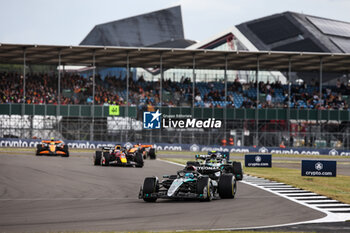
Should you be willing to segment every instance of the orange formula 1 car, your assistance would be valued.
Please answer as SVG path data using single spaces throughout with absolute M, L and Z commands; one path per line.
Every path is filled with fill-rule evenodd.
M 69 155 L 68 146 L 64 144 L 64 142 L 59 140 L 55 140 L 51 139 L 53 140 L 42 140 L 41 144 L 38 144 L 37 146 L 36 155 L 38 156 L 43 155 L 56 156 L 69 157 Z
M 146 145 L 136 144 L 138 145 L 134 145 L 134 147 L 128 150 L 127 153 L 129 154 L 133 154 L 137 152 L 140 152 L 143 156 L 144 159 L 147 159 L 147 157 L 151 159 L 156 159 L 156 155 L 155 150 L 152 145 Z

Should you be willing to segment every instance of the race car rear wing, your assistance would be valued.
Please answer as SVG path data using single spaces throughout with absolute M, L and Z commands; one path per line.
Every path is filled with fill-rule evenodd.
M 42 140 L 41 143 L 45 143 L 48 144 L 52 142 L 54 142 L 56 144 L 63 143 L 63 141 L 59 140 L 52 141 L 50 140 Z
M 212 158 L 213 153 L 209 153 L 211 154 L 203 155 L 204 154 L 200 155 L 195 155 L 195 159 L 198 160 L 204 160 Z M 225 154 L 218 153 L 214 153 L 216 154 L 216 158 L 229 160 L 229 154 L 227 153 L 228 154 L 224 153 Z
M 104 146 L 100 149 L 102 149 L 102 151 L 108 151 L 106 150 L 110 151 L 108 150 L 114 150 L 114 146 Z
M 217 156 L 221 156 L 219 155 L 223 156 L 220 158 L 225 158 L 225 159 L 229 160 L 230 154 L 230 152 L 228 151 L 208 151 L 208 155 L 216 154 Z

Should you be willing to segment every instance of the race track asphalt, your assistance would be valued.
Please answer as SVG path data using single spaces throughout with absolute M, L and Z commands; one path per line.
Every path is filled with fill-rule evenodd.
M 235 199 L 214 200 L 210 202 L 160 200 L 155 203 L 146 203 L 138 198 L 139 189 L 145 177 L 155 175 L 160 177 L 164 174 L 174 174 L 181 167 L 158 160 L 146 161 L 144 168 L 102 167 L 92 165 L 92 154 L 74 154 L 70 158 L 52 157 L 38 157 L 33 154 L 23 153 L 8 154 L 0 149 L 0 232 L 46 232 L 69 231 L 145 231 L 230 228 L 265 226 L 305 221 L 324 217 L 322 213 L 262 190 L 243 183 L 238 183 L 238 190 Z

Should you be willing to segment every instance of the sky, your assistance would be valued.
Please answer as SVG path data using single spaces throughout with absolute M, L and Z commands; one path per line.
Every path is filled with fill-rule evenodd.
M 146 0 L 62 0 L 0 0 L 0 43 L 44 44 L 51 45 L 78 45 L 96 24 L 117 20 L 174 6 L 180 5 L 182 9 L 183 24 L 186 38 L 199 41 L 208 39 L 235 25 L 261 17 L 286 11 L 291 11 L 350 22 L 350 0 Z

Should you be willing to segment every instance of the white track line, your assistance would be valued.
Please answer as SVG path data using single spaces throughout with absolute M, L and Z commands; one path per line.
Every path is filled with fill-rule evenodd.
M 306 193 L 306 192 L 310 194 L 311 193 L 313 192 L 298 189 L 292 190 L 291 189 L 285 190 L 280 190 L 270 189 L 277 192 L 285 194 L 289 195 L 292 194 L 296 193 L 294 194 Z
M 339 203 L 339 201 L 335 200 L 331 200 L 333 199 L 329 200 L 322 200 L 316 201 L 318 200 L 313 201 L 311 200 L 307 202 L 311 202 L 313 205 L 313 203 L 322 202 L 330 202 Z
M 280 188 L 293 188 L 291 187 L 295 188 L 294 187 L 289 185 L 283 184 L 270 184 L 266 183 L 262 184 L 258 183 L 253 180 L 246 180 L 244 181 L 250 182 L 254 182 L 254 184 L 264 187 Z
M 349 207 L 347 208 L 326 208 L 323 210 L 331 211 L 329 212 L 336 213 L 336 211 L 344 211 L 349 212 L 350 215 L 350 208 Z
M 91 197 L 93 198 L 0 198 L 0 201 L 77 201 L 81 200 L 85 201 L 85 200 L 89 201 L 94 200 L 125 200 L 129 199 L 130 200 L 134 200 L 138 198 L 95 198 Z
M 282 191 L 274 191 L 275 188 L 268 188 L 261 186 L 249 181 L 249 179 L 248 178 L 246 182 L 245 178 L 242 182 L 256 187 L 275 194 L 297 203 L 327 214 L 327 216 L 323 218 L 314 220 L 308 221 L 305 223 L 309 223 L 332 222 L 336 222 L 345 221 L 350 219 L 350 212 L 349 214 L 345 213 L 339 214 L 330 212 L 336 210 L 334 209 L 330 209 L 318 208 L 319 204 L 311 204 L 309 203 L 313 201 L 317 203 L 322 201 L 326 202 L 330 201 L 337 202 L 339 201 L 333 200 L 316 200 L 319 199 L 327 199 L 328 197 L 316 194 L 317 193 L 304 193 L 300 194 L 296 193 L 295 194 L 283 193 L 279 193 Z M 341 211 L 344 209 L 340 209 L 336 208 Z M 314 200 L 308 200 L 310 199 L 316 199 Z M 319 195 L 317 196 L 312 196 L 314 195 Z
M 308 201 L 316 201 L 318 199 L 322 200 L 323 199 L 332 200 L 325 196 L 308 196 L 310 197 L 304 196 L 306 197 L 294 197 L 297 199 L 301 201 L 303 200 Z M 313 199 L 315 200 L 312 200 Z
M 220 231 L 229 230 L 243 230 L 258 229 L 278 227 L 289 226 L 301 224 L 314 223 L 337 222 L 343 222 L 350 219 L 350 213 L 333 213 L 321 208 L 317 208 L 318 204 L 307 204 L 310 202 L 339 202 L 336 200 L 318 200 L 316 198 L 320 198 L 324 199 L 329 197 L 324 196 L 308 197 L 303 198 L 299 197 L 294 198 L 290 197 L 284 194 L 280 194 L 278 191 L 274 191 L 270 189 L 277 189 L 278 186 L 281 185 L 285 186 L 286 184 L 278 182 L 270 181 L 266 179 L 245 175 L 243 180 L 239 182 L 241 182 L 255 187 L 261 189 L 299 204 L 310 208 L 326 214 L 326 216 L 322 218 L 307 221 L 276 225 L 265 226 L 255 227 L 231 228 L 209 229 L 212 231 L 216 230 Z M 168 163 L 183 167 L 185 165 L 179 163 L 158 159 L 157 160 Z M 269 187 L 272 186 L 275 188 L 269 188 L 263 187 L 265 186 Z M 256 185 L 253 181 L 258 181 Z M 295 188 L 289 184 L 288 186 Z M 308 200 L 309 199 L 315 199 L 317 200 Z M 197 230 L 202 230 L 201 228 Z M 263 186 L 261 184 L 265 184 Z
M 339 206 L 344 207 L 350 208 L 350 205 L 341 203 L 334 203 L 332 204 L 315 204 L 319 207 L 325 208 L 328 207 L 338 206 L 341 207 Z
M 300 197 L 302 194 L 302 197 L 324 197 L 326 196 L 322 196 L 318 194 L 310 192 L 308 193 L 285 193 L 281 192 L 284 194 L 290 197 Z M 276 190 L 271 190 L 274 191 Z M 280 191 L 279 193 L 281 193 Z
M 307 190 L 303 190 L 299 188 L 291 187 L 277 187 L 267 186 L 263 186 L 261 187 L 272 189 L 270 190 L 283 191 L 309 191 Z

